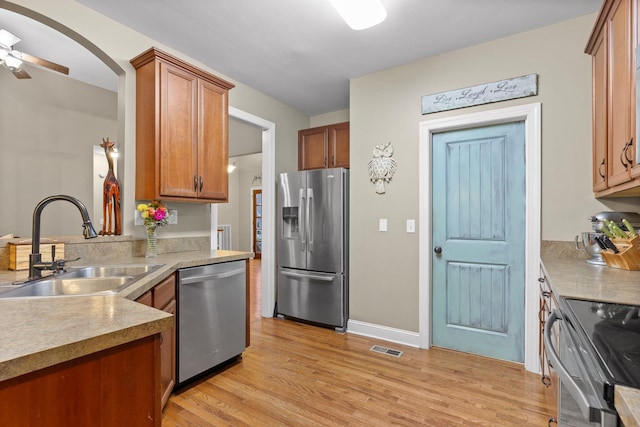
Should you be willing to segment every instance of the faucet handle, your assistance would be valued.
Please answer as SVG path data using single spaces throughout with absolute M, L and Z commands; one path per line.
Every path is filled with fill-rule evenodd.
M 68 260 L 62 259 L 56 261 L 52 259 L 52 269 L 55 273 L 64 272 L 65 270 L 66 263 L 76 261 L 82 258 L 80 257 L 76 257 L 78 258 Z

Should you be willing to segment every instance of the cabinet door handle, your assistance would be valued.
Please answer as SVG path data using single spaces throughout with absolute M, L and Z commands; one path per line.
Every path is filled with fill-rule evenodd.
M 624 146 L 620 153 L 620 160 L 621 164 L 625 167 L 626 170 L 628 168 L 628 164 L 629 163 L 625 162 L 626 156 L 626 151 L 628 147 L 629 143 L 628 141 Z
M 604 157 L 598 169 L 598 174 L 599 172 L 600 177 L 604 179 L 606 177 L 605 172 L 606 174 L 606 165 Z M 605 170 L 603 173 L 603 168 L 605 168 Z
M 199 178 L 199 191 L 201 192 L 203 188 L 203 179 L 201 175 Z
M 630 159 L 628 155 L 629 151 L 629 150 L 633 145 L 633 138 L 631 138 L 631 139 L 625 147 L 624 152 L 625 158 L 630 166 L 633 162 L 633 159 Z
M 197 177 L 198 176 L 194 175 L 193 180 L 194 187 L 193 187 L 195 192 L 196 191 L 197 191 L 198 186 L 198 182 Z

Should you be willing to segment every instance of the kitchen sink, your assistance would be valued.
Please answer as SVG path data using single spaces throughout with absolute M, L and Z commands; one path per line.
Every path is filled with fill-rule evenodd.
M 108 294 L 114 294 L 122 291 L 162 266 L 164 264 L 155 264 L 151 265 L 118 265 L 96 266 L 81 266 L 71 267 L 67 272 L 37 280 L 12 286 L 10 290 L 4 292 L 0 291 L 0 298 L 34 297 L 51 296 L 62 296 Z
M 119 277 L 123 276 L 130 277 L 134 277 L 147 274 L 155 270 L 163 264 L 155 264 L 153 265 L 117 265 L 95 266 L 76 266 L 68 268 L 68 272 L 62 275 L 66 278 L 92 278 L 115 277 Z

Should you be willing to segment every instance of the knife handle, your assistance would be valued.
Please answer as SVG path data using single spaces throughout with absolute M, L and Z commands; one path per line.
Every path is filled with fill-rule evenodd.
M 636 230 L 634 228 L 631 224 L 627 219 L 622 219 L 622 222 L 628 230 L 630 234 L 630 237 L 634 238 L 637 234 Z
M 613 234 L 611 232 L 606 224 L 606 222 L 599 231 L 600 231 L 607 236 L 606 237 L 610 238 L 614 238 Z
M 626 239 L 630 238 L 629 237 L 614 221 L 608 221 L 608 226 L 611 231 L 614 235 L 614 236 Z

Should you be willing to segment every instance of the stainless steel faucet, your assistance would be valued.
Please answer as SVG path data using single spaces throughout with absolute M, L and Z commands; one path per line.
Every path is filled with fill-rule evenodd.
M 86 207 L 81 201 L 71 196 L 65 195 L 54 195 L 44 199 L 37 204 L 34 210 L 32 228 L 32 247 L 29 259 L 29 280 L 36 279 L 42 277 L 42 270 L 56 270 L 60 264 L 64 267 L 64 260 L 60 260 L 49 263 L 42 262 L 40 252 L 40 237 L 41 215 L 43 208 L 54 201 L 60 200 L 69 202 L 75 205 L 79 210 L 83 220 L 83 234 L 85 239 L 96 238 L 98 235 L 92 225 L 91 220 Z

